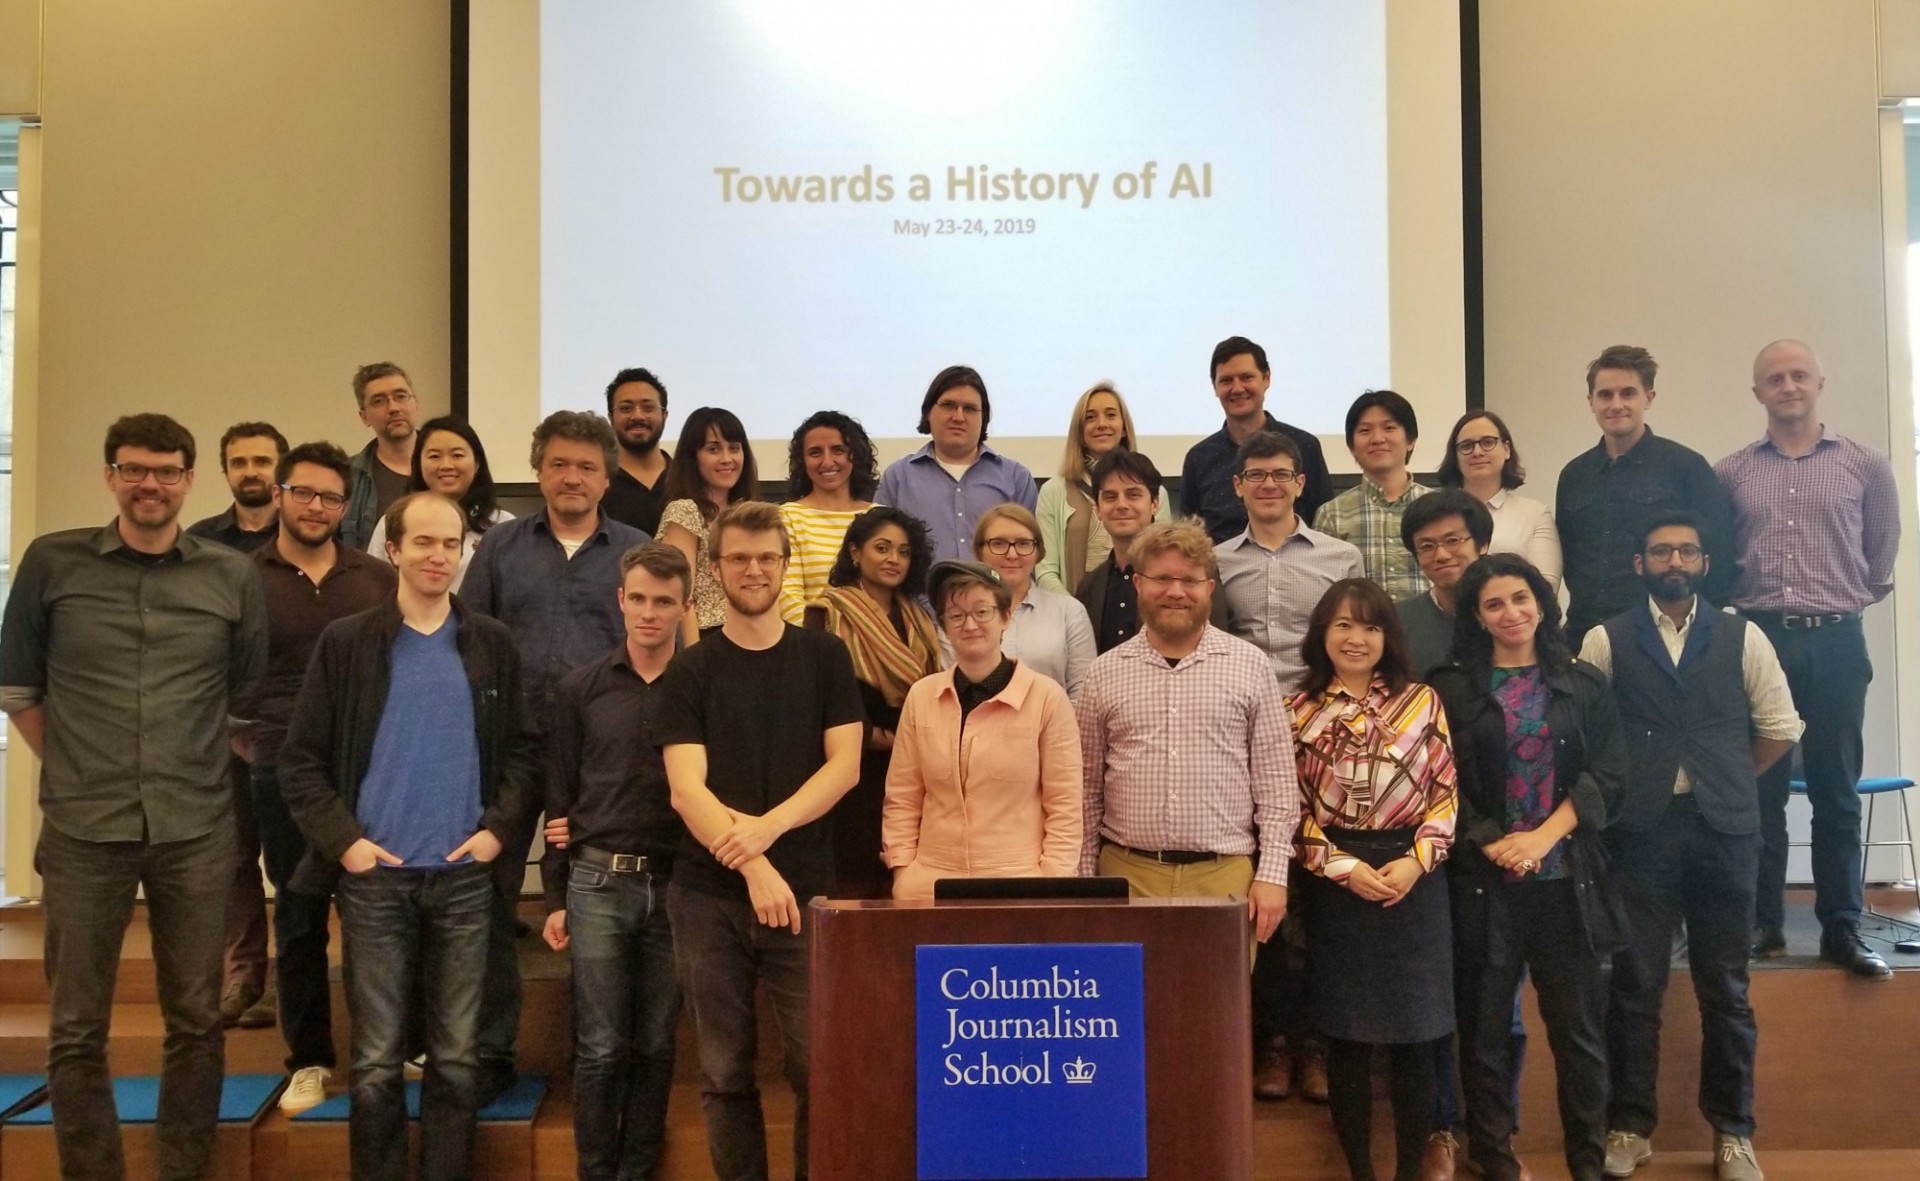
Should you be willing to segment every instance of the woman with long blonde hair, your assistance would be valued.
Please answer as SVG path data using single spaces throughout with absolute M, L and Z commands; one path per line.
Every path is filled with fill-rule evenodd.
M 1095 498 L 1089 476 L 1096 461 L 1116 448 L 1137 449 L 1137 435 L 1130 412 L 1112 382 L 1103 380 L 1090 387 L 1077 399 L 1070 420 L 1062 463 L 1057 475 L 1040 489 L 1036 509 L 1045 556 L 1035 569 L 1035 580 L 1046 589 L 1074 595 L 1085 575 L 1105 561 L 1113 546 L 1093 509 Z M 1164 497 L 1155 520 L 1161 523 L 1172 519 Z

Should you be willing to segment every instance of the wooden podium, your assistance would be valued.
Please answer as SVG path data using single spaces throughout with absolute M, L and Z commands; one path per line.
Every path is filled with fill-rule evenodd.
M 810 1166 L 813 1181 L 913 1181 L 916 1177 L 916 950 L 920 945 L 1106 943 L 1142 945 L 1148 1178 L 1235 1181 L 1250 1176 L 1252 1122 L 1248 920 L 1244 901 L 1184 898 L 1147 900 L 904 902 L 815 900 L 811 903 Z

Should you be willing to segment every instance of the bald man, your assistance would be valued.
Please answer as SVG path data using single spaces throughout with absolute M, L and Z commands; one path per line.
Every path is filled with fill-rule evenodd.
M 1861 612 L 1890 593 L 1900 531 L 1896 484 L 1888 458 L 1825 428 L 1818 411 L 1826 380 L 1812 348 L 1797 340 L 1778 340 L 1761 349 L 1754 362 L 1752 392 L 1768 416 L 1765 437 L 1718 462 L 1715 471 L 1735 505 L 1741 577 L 1732 602 L 1767 634 L 1785 669 L 1796 709 L 1805 721 L 1802 758 L 1812 812 L 1812 860 L 1823 958 L 1867 979 L 1889 979 L 1888 964 L 1862 941 L 1858 927 L 1863 907 L 1861 813 L 1857 784 L 1862 764 L 1864 706 L 1872 669 L 1862 629 Z M 1792 761 L 1784 758 L 1759 779 L 1763 845 L 1758 870 L 1754 956 L 1784 955 L 1783 896 L 1787 856 L 1786 808 Z

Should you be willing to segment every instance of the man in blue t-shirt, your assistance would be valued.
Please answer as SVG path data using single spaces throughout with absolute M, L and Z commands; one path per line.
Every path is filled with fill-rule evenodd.
M 521 690 L 519 659 L 506 625 L 457 605 L 449 591 L 461 555 L 464 524 L 457 506 L 434 493 L 403 497 L 386 514 L 387 553 L 399 576 L 396 598 L 331 624 L 321 634 L 290 721 L 278 768 L 285 803 L 313 848 L 291 887 L 335 896 L 341 922 L 348 1007 L 352 1019 L 350 1145 L 354 1177 L 406 1176 L 408 1152 L 402 1066 L 409 1007 L 419 1000 L 428 1053 L 421 1108 L 421 1176 L 468 1176 L 479 1085 L 477 1043 L 492 891 L 489 865 L 537 805 L 538 734 Z

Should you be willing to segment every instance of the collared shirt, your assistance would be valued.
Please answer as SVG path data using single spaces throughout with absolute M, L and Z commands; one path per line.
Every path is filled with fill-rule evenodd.
M 617 464 L 600 505 L 608 516 L 652 536 L 658 536 L 661 513 L 665 503 L 666 476 L 671 467 L 671 458 L 667 456 L 668 464 L 649 488 Z
M 188 526 L 186 532 L 200 538 L 215 541 L 241 552 L 250 554 L 271 543 L 278 535 L 278 518 L 271 520 L 266 528 L 259 530 L 248 530 L 240 527 L 235 506 L 231 505 L 221 513 Z
M 247 733 L 256 745 L 256 759 L 268 761 L 276 759 L 319 634 L 333 621 L 371 608 L 396 594 L 393 568 L 370 554 L 336 543 L 334 563 L 316 586 L 303 570 L 284 559 L 275 545 L 262 548 L 250 558 L 264 592 L 268 632 L 267 670 L 236 714 L 248 723 Z
M 1664 512 L 1686 510 L 1700 523 L 1703 547 L 1716 558 L 1701 589 L 1711 603 L 1724 603 L 1731 590 L 1735 563 L 1716 559 L 1735 554 L 1732 510 L 1726 493 L 1703 457 L 1685 446 L 1658 436 L 1649 427 L 1642 439 L 1618 459 L 1609 458 L 1603 441 L 1570 461 L 1559 476 L 1554 517 L 1560 536 L 1569 604 L 1566 621 L 1572 637 L 1636 605 L 1645 595 L 1644 585 L 1632 566 L 1648 521 Z
M 1231 632 L 1266 652 L 1282 690 L 1292 692 L 1306 672 L 1300 649 L 1312 612 L 1329 586 L 1342 579 L 1364 577 L 1361 550 L 1349 543 L 1310 528 L 1296 516 L 1295 529 L 1277 549 L 1269 550 L 1254 539 L 1249 528 L 1216 550 L 1220 579 L 1219 592 L 1226 602 Z
M 1193 446 L 1184 458 L 1180 491 L 1181 513 L 1200 516 L 1212 540 L 1218 545 L 1245 530 L 1248 522 L 1244 504 L 1234 492 L 1232 480 L 1240 444 L 1231 437 L 1223 423 L 1223 428 Z M 1279 421 L 1268 412 L 1263 430 L 1285 434 L 1300 449 L 1305 485 L 1295 504 L 1295 512 L 1305 519 L 1312 520 L 1319 507 L 1334 496 L 1320 441 L 1313 434 Z
M 1749 702 L 1755 737 L 1793 742 L 1798 740 L 1805 728 L 1795 708 L 1788 682 L 1771 643 L 1756 624 L 1743 620 L 1742 665 L 1743 688 Z M 1701 603 L 1697 594 L 1683 622 L 1677 625 L 1650 595 L 1646 604 L 1653 617 L 1656 631 L 1677 669 Z M 1612 643 L 1605 627 L 1595 627 L 1587 633 L 1579 657 L 1612 679 Z M 1692 790 L 1683 767 L 1677 773 L 1674 791 L 1681 794 Z
M 600 514 L 596 529 L 570 558 L 553 531 L 547 513 L 542 511 L 489 528 L 475 551 L 459 597 L 468 607 L 500 620 L 511 629 L 520 657 L 528 704 L 542 726 L 559 681 L 566 673 L 598 659 L 610 648 L 624 642 L 624 624 L 619 608 L 620 558 L 629 548 L 647 542 L 647 535 Z
M 1900 534 L 1898 494 L 1891 466 L 1885 456 L 1825 430 L 1811 453 L 1791 458 L 1766 437 L 1721 460 L 1714 470 L 1732 498 L 1736 518 L 1741 579 L 1732 601 L 1743 610 L 1815 614 L 1860 612 L 1890 593 Z
M 1550 509 L 1542 502 L 1503 489 L 1484 502 L 1495 524 L 1488 552 L 1518 554 L 1537 568 L 1556 592 L 1562 581 L 1563 559 L 1559 534 Z
M 979 683 L 972 682 L 956 667 L 953 671 L 952 687 L 960 708 L 962 733 L 967 719 L 977 707 L 1001 693 L 1009 685 L 1018 666 L 1016 661 L 1003 655 L 998 665 Z
M 973 560 L 972 539 L 979 516 L 992 506 L 1011 501 L 1033 511 L 1039 491 L 1028 469 L 982 443 L 977 460 L 956 479 L 941 464 L 930 443 L 909 456 L 895 461 L 883 471 L 874 502 L 899 508 L 926 523 L 934 549 L 933 559 Z
M 1106 579 L 1101 632 L 1095 636 L 1097 651 L 1103 653 L 1133 637 L 1139 631 L 1138 598 L 1130 567 L 1123 571 L 1119 566 L 1116 556 L 1110 552 L 1106 561 L 1108 572 Z
M 34 540 L 16 568 L 0 640 L 0 705 L 11 711 L 44 704 L 46 746 L 38 800 L 47 823 L 78 840 L 169 843 L 210 833 L 233 810 L 227 720 L 233 703 L 264 670 L 267 653 L 267 624 L 263 593 L 243 554 L 182 532 L 173 550 L 155 563 L 127 549 L 112 521 L 104 527 L 55 532 Z
M 1101 839 L 1140 850 L 1213 852 L 1224 855 L 1258 855 L 1254 880 L 1285 886 L 1300 804 L 1289 713 L 1269 664 L 1257 650 L 1209 625 L 1194 652 L 1172 666 L 1152 647 L 1145 632 L 1095 660 L 1076 704 L 1085 781 L 1081 875 L 1095 874 Z
M 649 683 L 634 670 L 623 641 L 613 653 L 564 677 L 557 690 L 547 739 L 548 769 L 545 792 L 545 813 L 569 819 L 569 848 L 590 848 L 606 854 L 636 854 L 649 857 L 649 870 L 657 879 L 670 875 L 670 861 L 685 836 L 685 826 L 673 808 L 655 729 L 663 676 Z M 542 882 L 549 912 L 566 905 L 568 852 L 549 845 L 542 857 Z
M 1011 621 L 1002 638 L 1002 654 L 1018 660 L 1063 686 L 1074 697 L 1098 651 L 1087 610 L 1072 596 L 1052 591 L 1033 583 L 1024 599 L 1013 608 Z
M 1376 679 L 1363 699 L 1356 697 L 1337 680 L 1318 695 L 1296 694 L 1288 701 L 1297 737 L 1298 768 L 1305 801 L 1297 847 L 1302 866 L 1333 881 L 1345 881 L 1359 861 L 1339 848 L 1326 831 L 1331 828 L 1363 830 L 1416 829 L 1411 852 L 1424 872 L 1433 870 L 1445 857 L 1453 838 L 1457 805 L 1457 782 L 1446 718 L 1439 698 L 1426 684 L 1412 683 L 1392 697 L 1383 681 Z
M 1399 497 L 1389 500 L 1377 484 L 1363 477 L 1359 484 L 1335 496 L 1313 518 L 1315 528 L 1328 535 L 1350 543 L 1359 549 L 1366 575 L 1382 586 L 1393 599 L 1405 598 L 1426 589 L 1428 583 L 1402 539 L 1400 526 L 1407 506 L 1432 490 L 1410 480 Z

